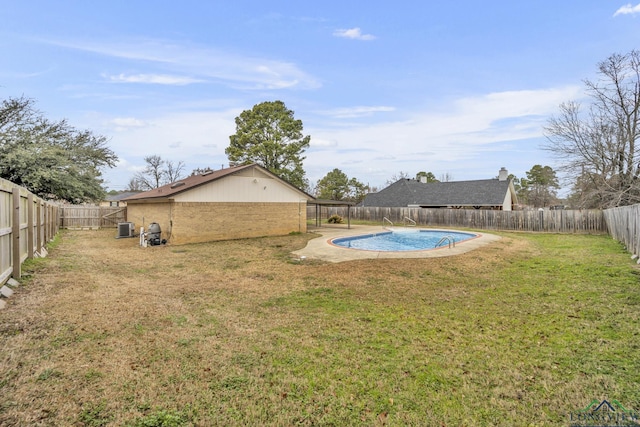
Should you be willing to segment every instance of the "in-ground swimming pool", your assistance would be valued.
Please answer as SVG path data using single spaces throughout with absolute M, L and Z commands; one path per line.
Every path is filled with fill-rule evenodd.
M 332 239 L 331 243 L 337 246 L 354 249 L 377 251 L 409 251 L 433 249 L 437 247 L 448 247 L 451 241 L 456 243 L 475 238 L 478 234 L 445 230 L 395 230 L 385 232 Z

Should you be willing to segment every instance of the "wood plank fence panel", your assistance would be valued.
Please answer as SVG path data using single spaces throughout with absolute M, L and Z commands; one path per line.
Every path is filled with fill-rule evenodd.
M 640 255 L 640 204 L 635 205 L 606 209 L 604 212 L 605 219 L 610 233 L 613 238 L 621 242 L 626 247 L 627 251 L 635 255 Z
M 11 210 L 12 204 L 12 193 L 9 188 L 0 187 L 0 286 L 9 278 L 13 271 L 12 262 L 12 214 Z
M 571 233 L 607 234 L 607 225 L 604 219 L 603 210 L 531 210 L 513 211 L 458 209 L 429 209 L 400 207 L 396 208 L 366 207 L 351 207 L 351 219 L 382 223 L 385 217 L 397 225 L 402 225 L 406 217 L 422 226 L 459 227 L 486 230 Z M 333 215 L 339 215 L 346 219 L 347 207 L 324 207 L 321 211 L 323 220 Z M 311 206 L 307 213 L 308 218 L 315 218 L 315 209 Z
M 126 222 L 126 207 L 101 207 L 101 213 L 100 211 L 101 219 L 101 227 L 117 227 L 118 223 Z
M 61 212 L 60 226 L 63 228 L 74 229 L 88 229 L 111 228 L 116 228 L 118 223 L 126 222 L 126 208 L 120 207 L 102 207 L 98 206 L 75 205 L 71 206 L 62 206 L 60 210 Z
M 26 260 L 39 254 L 47 243 L 52 239 L 58 231 L 58 206 L 34 195 L 27 190 L 4 179 L 0 179 L 0 287 L 11 277 L 19 279 L 21 275 L 21 264 Z
M 18 193 L 18 198 L 20 206 L 18 210 L 19 225 L 19 236 L 20 264 L 24 263 L 25 260 L 33 256 L 33 252 L 30 252 L 30 247 L 32 247 L 29 243 L 31 234 L 29 228 L 29 215 L 30 211 L 29 196 L 32 193 L 27 193 L 26 197 L 21 197 L 19 190 Z

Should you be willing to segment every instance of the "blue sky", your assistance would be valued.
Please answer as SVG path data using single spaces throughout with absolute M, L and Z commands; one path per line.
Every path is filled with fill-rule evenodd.
M 364 183 L 381 188 L 393 175 L 431 171 L 438 177 L 447 174 L 455 180 L 494 178 L 502 166 L 520 178 L 535 164 L 558 166 L 550 154 L 539 148 L 544 141 L 543 126 L 563 101 L 584 99 L 584 79 L 596 79 L 597 63 L 614 53 L 625 53 L 640 47 L 640 4 L 606 0 L 470 1 L 365 1 L 170 1 L 0 1 L 0 99 L 23 96 L 35 99 L 38 107 L 49 119 L 68 119 L 73 126 L 107 136 L 110 148 L 121 158 L 117 168 L 104 171 L 108 188 L 121 190 L 144 165 L 143 157 L 152 154 L 187 165 L 187 172 L 199 167 L 220 168 L 229 164 L 224 152 L 235 129 L 234 118 L 257 103 L 281 99 L 302 122 L 312 142 L 303 165 L 312 184 L 336 167 Z

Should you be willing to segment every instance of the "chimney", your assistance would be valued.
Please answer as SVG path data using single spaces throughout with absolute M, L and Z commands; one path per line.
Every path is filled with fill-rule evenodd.
M 504 167 L 502 167 L 499 172 L 499 173 L 498 177 L 499 181 L 506 181 L 508 178 L 508 172 L 506 168 Z

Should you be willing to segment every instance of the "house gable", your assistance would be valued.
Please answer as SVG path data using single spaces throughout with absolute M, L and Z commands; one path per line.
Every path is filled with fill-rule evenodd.
M 278 177 L 255 163 L 194 175 L 178 181 L 125 199 L 129 203 L 141 203 L 158 202 L 170 200 L 185 202 L 296 202 L 309 200 L 313 197 Z
M 297 190 L 284 183 L 278 178 L 265 173 L 257 169 L 253 169 L 230 175 L 222 179 L 216 180 L 175 195 L 173 199 L 177 202 L 230 202 L 237 203 L 241 202 L 254 203 L 299 203 L 302 199 L 306 204 L 307 198 Z
M 192 176 L 171 184 L 128 198 L 127 220 L 144 229 L 152 222 L 158 223 L 162 231 L 162 238 L 173 244 L 180 244 L 275 235 L 306 231 L 306 202 L 314 198 L 260 166 L 254 164 L 225 169 Z

